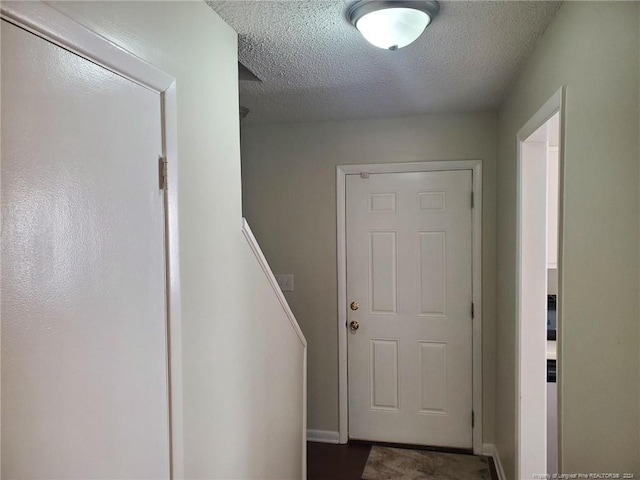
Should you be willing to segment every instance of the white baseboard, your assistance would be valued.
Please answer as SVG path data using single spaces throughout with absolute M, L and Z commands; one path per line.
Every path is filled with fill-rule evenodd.
M 307 440 L 311 442 L 339 444 L 339 432 L 335 431 L 329 431 L 317 430 L 307 429 Z
M 499 480 L 506 480 L 506 477 L 504 471 L 499 454 L 497 448 L 494 444 L 482 444 L 482 451 L 483 455 L 492 457 L 494 461 L 497 473 Z

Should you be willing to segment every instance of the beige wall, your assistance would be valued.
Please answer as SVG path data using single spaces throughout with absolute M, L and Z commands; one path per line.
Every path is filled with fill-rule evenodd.
M 565 2 L 539 43 L 499 113 L 498 174 L 498 200 L 497 369 L 496 442 L 507 477 L 515 479 L 515 369 L 516 131 L 563 85 L 567 85 L 566 108 L 564 219 L 561 343 L 559 356 L 561 408 L 561 463 L 563 472 L 640 472 L 638 449 L 640 427 L 638 409 L 639 400 L 638 213 L 638 104 L 638 2 Z
M 484 406 L 484 438 L 490 442 L 493 437 L 494 412 L 495 328 L 495 176 L 496 116 L 492 113 L 475 113 L 413 117 L 376 120 L 246 126 L 242 132 L 243 200 L 244 211 L 275 273 L 294 273 L 295 291 L 286 295 L 309 343 L 308 425 L 311 430 L 338 431 L 338 369 L 336 235 L 336 165 L 468 159 L 483 159 L 484 178 L 483 230 Z
M 56 7 L 177 78 L 180 237 L 181 259 L 184 390 L 184 447 L 187 479 L 293 479 L 302 477 L 302 384 L 303 350 L 298 340 L 241 233 L 241 186 L 238 113 L 237 36 L 205 3 L 186 2 L 97 2 L 55 3 Z

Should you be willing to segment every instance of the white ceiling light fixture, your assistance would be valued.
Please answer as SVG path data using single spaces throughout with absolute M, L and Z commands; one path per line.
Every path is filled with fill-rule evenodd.
M 406 46 L 415 41 L 432 21 L 439 10 L 439 5 L 437 1 L 412 0 L 390 0 L 386 1 L 374 0 L 360 0 L 350 7 L 347 13 L 348 20 L 358 29 L 368 42 L 377 47 L 393 51 Z

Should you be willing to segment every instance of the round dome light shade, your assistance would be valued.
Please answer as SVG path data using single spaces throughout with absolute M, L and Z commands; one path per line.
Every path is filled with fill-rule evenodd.
M 365 14 L 356 21 L 355 25 L 368 42 L 379 48 L 394 50 L 404 47 L 412 43 L 420 36 L 431 21 L 431 17 L 426 12 L 411 8 L 385 8 Z

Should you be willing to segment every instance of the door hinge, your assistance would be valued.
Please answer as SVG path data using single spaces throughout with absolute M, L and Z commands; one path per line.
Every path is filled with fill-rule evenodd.
M 472 320 L 475 316 L 475 307 L 473 301 L 471 304 L 471 314 Z
M 471 195 L 471 208 L 474 208 L 475 204 L 474 197 L 474 193 L 472 190 Z
M 360 175 L 361 179 L 368 179 L 370 175 L 369 172 L 361 172 Z
M 159 184 L 160 190 L 166 190 L 168 181 L 167 180 L 167 162 L 166 157 L 160 156 L 158 159 Z
M 475 426 L 475 415 L 473 409 L 471 413 L 471 418 L 472 428 L 476 427 Z

